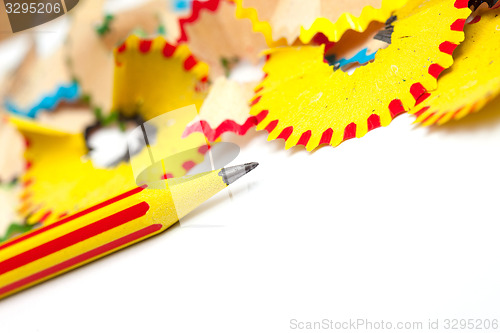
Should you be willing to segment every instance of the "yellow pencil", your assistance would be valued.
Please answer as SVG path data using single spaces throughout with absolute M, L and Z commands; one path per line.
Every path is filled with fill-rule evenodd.
M 119 195 L 56 222 L 31 231 L 0 245 L 0 299 L 92 261 L 165 230 L 209 198 L 255 168 L 258 163 L 248 163 L 242 165 L 224 168 L 192 176 L 159 181 L 149 187 L 158 188 L 160 184 L 163 189 L 145 189 L 141 187 L 135 187 Z

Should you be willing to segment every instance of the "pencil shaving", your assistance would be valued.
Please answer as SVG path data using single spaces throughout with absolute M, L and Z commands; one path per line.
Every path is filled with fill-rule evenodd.
M 103 7 L 105 3 L 101 0 L 96 1 L 86 1 L 79 5 L 77 10 L 73 16 L 73 22 L 69 34 L 69 39 L 66 48 L 72 74 L 78 81 L 84 94 L 88 96 L 92 106 L 100 108 L 104 114 L 108 114 L 111 110 L 113 82 L 113 70 L 114 66 L 113 49 L 125 40 L 128 35 L 137 31 L 148 37 L 155 36 L 163 31 L 168 40 L 175 41 L 180 32 L 177 23 L 177 17 L 166 9 L 164 2 L 159 0 L 150 1 L 138 7 L 113 14 L 105 14 Z
M 208 73 L 208 65 L 197 60 L 191 53 L 186 44 L 174 45 L 168 43 L 162 36 L 154 39 L 142 39 L 137 36 L 133 35 L 128 37 L 125 43 L 115 50 L 115 64 L 113 103 L 113 109 L 126 116 L 139 114 L 146 120 L 151 119 L 168 111 L 177 109 L 184 106 L 194 104 L 199 109 L 206 95 L 206 84 Z
M 25 169 L 25 164 L 23 156 L 25 143 L 24 139 L 14 126 L 8 123 L 7 119 L 1 116 L 0 121 L 0 183 L 10 183 L 22 175 Z
M 249 129 L 257 124 L 257 118 L 249 114 L 250 109 L 249 102 L 253 94 L 253 88 L 256 83 L 240 83 L 227 79 L 224 77 L 219 77 L 214 82 L 208 95 L 200 109 L 199 119 L 192 123 L 187 127 L 184 135 L 187 136 L 195 132 L 203 132 L 209 141 L 215 141 L 222 134 L 226 132 L 232 132 L 243 136 Z
M 208 10 L 200 10 L 195 20 L 186 19 L 183 24 L 183 31 L 185 31 L 185 39 L 191 51 L 201 60 L 207 63 L 210 67 L 210 78 L 214 79 L 217 77 L 225 74 L 225 69 L 223 63 L 225 59 L 247 60 L 255 64 L 260 59 L 260 52 L 266 48 L 266 43 L 263 35 L 252 31 L 252 24 L 247 20 L 240 20 L 235 17 L 235 12 L 236 8 L 234 4 L 224 0 L 222 1 L 217 1 L 217 6 L 214 11 Z
M 392 119 L 426 97 L 428 90 L 436 89 L 436 77 L 432 70 L 436 64 L 443 68 L 449 67 L 453 61 L 451 54 L 455 47 L 464 39 L 463 24 L 470 13 L 466 1 L 434 0 L 421 4 L 418 0 L 413 0 L 395 14 L 399 18 L 394 24 L 393 43 L 388 47 L 377 52 L 374 62 L 356 69 L 352 75 L 339 71 L 333 72 L 332 68 L 323 61 L 324 47 L 311 46 L 278 48 L 269 51 L 269 59 L 264 67 L 267 76 L 259 86 L 250 114 L 264 118 L 257 126 L 258 131 L 266 129 L 270 132 L 268 140 L 282 138 L 286 140 L 285 149 L 296 145 L 304 145 L 309 151 L 324 143 L 335 146 L 348 139 L 363 136 L 369 131 L 381 126 L 387 126 Z
M 41 110 L 50 110 L 56 108 L 58 104 L 64 101 L 72 102 L 79 98 L 79 90 L 73 81 L 67 67 L 63 49 L 62 47 L 45 57 L 38 56 L 33 46 L 15 74 L 6 93 L 7 109 L 12 113 L 26 116 L 34 119 Z
M 431 93 L 430 97 L 409 112 L 417 116 L 415 121 L 424 125 L 443 124 L 452 119 L 460 119 L 472 112 L 477 112 L 486 104 L 500 94 L 500 63 L 497 58 L 500 51 L 500 38 L 499 21 L 500 9 L 491 9 L 479 16 L 465 26 L 465 40 L 457 49 L 454 54 L 454 65 L 439 77 L 437 89 Z
M 403 6 L 408 1 L 404 0 L 372 0 L 338 1 L 316 0 L 304 2 L 299 0 L 285 1 L 235 0 L 238 7 L 237 16 L 241 18 L 247 18 L 251 20 L 255 30 L 263 33 L 269 46 L 292 45 L 297 38 L 306 45 L 319 33 L 324 35 L 332 42 L 337 42 L 347 30 L 364 31 L 371 21 L 385 22 L 389 18 L 393 11 Z

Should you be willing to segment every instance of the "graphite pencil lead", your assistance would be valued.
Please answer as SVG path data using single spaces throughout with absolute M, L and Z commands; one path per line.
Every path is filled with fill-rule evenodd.
M 233 183 L 244 175 L 248 173 L 259 165 L 257 162 L 250 162 L 252 163 L 247 163 L 240 165 L 230 167 L 222 168 L 218 175 L 222 177 L 223 181 L 228 185 L 232 183 Z

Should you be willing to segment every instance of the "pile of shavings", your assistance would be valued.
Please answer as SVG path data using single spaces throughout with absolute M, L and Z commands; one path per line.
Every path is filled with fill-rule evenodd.
M 134 128 L 167 112 L 195 104 L 199 114 L 194 120 L 187 114 L 178 119 L 182 126 L 156 132 L 156 143 L 168 156 L 202 141 L 207 144 L 174 158 L 162 178 L 181 177 L 203 160 L 210 143 L 223 140 L 226 134 L 245 136 L 251 129 L 267 131 L 269 140 L 283 139 L 285 149 L 299 145 L 310 151 L 325 145 L 336 146 L 349 139 L 362 137 L 372 130 L 389 125 L 394 118 L 406 111 L 415 116 L 415 122 L 424 125 L 440 125 L 486 108 L 500 109 L 500 2 L 493 0 L 364 0 L 342 1 L 316 0 L 207 0 L 138 2 L 135 7 L 110 10 L 107 0 L 84 0 L 65 17 L 66 34 L 61 43 L 43 52 L 35 38 L 27 37 L 27 50 L 9 72 L 0 73 L 0 145 L 0 193 L 4 207 L 0 222 L 0 242 L 41 225 L 51 224 L 68 215 L 136 186 L 126 142 L 117 143 L 114 161 L 103 166 L 93 160 L 100 130 L 112 129 L 121 139 Z M 11 40 L 12 35 L 0 39 L 0 48 Z M 143 146 L 140 154 L 148 154 Z

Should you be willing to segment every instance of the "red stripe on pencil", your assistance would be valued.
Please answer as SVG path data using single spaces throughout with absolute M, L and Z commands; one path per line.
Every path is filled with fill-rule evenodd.
M 162 224 L 154 224 L 106 244 L 94 249 L 75 257 L 39 272 L 15 282 L 4 287 L 0 288 L 0 298 L 6 294 L 50 276 L 77 265 L 110 251 L 133 242 L 158 231 L 162 228 Z
M 145 202 L 142 202 L 133 206 L 83 227 L 32 249 L 10 258 L 4 261 L 0 262 L 0 274 L 3 274 L 23 266 L 68 247 L 95 236 L 99 234 L 117 227 L 142 216 L 144 216 L 149 209 L 149 205 Z

